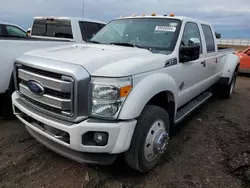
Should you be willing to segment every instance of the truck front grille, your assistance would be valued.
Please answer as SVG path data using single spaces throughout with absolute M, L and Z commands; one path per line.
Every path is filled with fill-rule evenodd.
M 22 95 L 24 100 L 33 106 L 41 110 L 46 111 L 49 113 L 53 113 L 64 116 L 73 116 L 74 114 L 73 98 L 74 94 L 74 81 L 71 77 L 64 75 L 52 72 L 41 70 L 26 66 L 22 65 L 16 65 L 15 69 L 16 73 L 16 88 L 18 92 Z M 31 81 L 38 83 L 42 86 L 44 92 L 40 95 L 31 91 L 28 84 Z

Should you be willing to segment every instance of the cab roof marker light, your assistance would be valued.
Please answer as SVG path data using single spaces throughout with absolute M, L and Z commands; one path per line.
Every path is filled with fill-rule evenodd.
M 172 17 L 176 16 L 172 13 L 168 16 Z
M 142 15 L 143 16 L 145 16 L 144 12 Z
M 136 17 L 136 14 L 133 14 L 132 17 Z
M 156 16 L 156 13 L 152 13 L 151 16 Z

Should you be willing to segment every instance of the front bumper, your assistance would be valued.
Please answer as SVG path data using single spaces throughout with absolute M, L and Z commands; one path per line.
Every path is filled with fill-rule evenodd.
M 93 153 L 101 155 L 100 157 L 104 159 L 106 154 L 118 154 L 124 152 L 129 148 L 136 123 L 136 120 L 124 121 L 108 121 L 96 119 L 88 119 L 78 123 L 71 123 L 60 120 L 46 115 L 32 108 L 25 103 L 21 100 L 21 96 L 15 91 L 12 96 L 13 109 L 15 114 L 19 120 L 25 124 L 27 129 L 33 137 L 47 147 L 56 152 L 62 155 L 72 159 L 79 162 L 86 162 L 88 163 L 94 160 L 94 163 L 99 163 L 94 158 Z M 89 145 L 82 145 L 82 135 L 88 132 L 107 132 L 109 136 L 108 139 L 107 145 L 103 146 Z M 52 127 L 58 130 L 66 132 L 69 136 L 69 142 L 65 142 L 49 132 L 40 128 L 40 124 Z M 83 157 L 87 155 L 91 155 L 85 159 Z

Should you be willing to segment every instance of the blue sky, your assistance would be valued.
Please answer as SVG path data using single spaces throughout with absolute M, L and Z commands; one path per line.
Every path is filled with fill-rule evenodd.
M 250 4 L 249 0 L 177 0 L 119 0 L 84 0 L 84 17 L 97 19 L 105 21 L 109 21 L 122 15 L 142 14 L 143 13 L 150 14 L 154 12 L 158 14 L 164 14 L 175 13 L 175 15 L 188 16 L 204 20 L 212 24 L 217 32 L 222 33 L 222 37 L 242 38 L 246 38 L 250 39 Z M 76 16 L 78 17 L 82 15 L 83 0 L 75 0 L 71 1 L 61 0 L 5 0 L 1 2 L 0 13 L 0 21 L 15 23 L 25 28 L 30 28 L 34 16 Z

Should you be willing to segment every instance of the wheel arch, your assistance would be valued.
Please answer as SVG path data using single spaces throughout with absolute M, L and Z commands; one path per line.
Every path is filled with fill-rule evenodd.
M 149 104 L 158 106 L 163 108 L 169 112 L 171 111 L 171 117 L 173 113 L 173 117 L 174 116 L 176 112 L 177 108 L 177 102 L 178 92 L 177 85 L 171 77 L 165 74 L 155 74 L 157 75 L 152 75 L 145 78 L 138 83 L 133 89 L 126 100 L 123 106 L 119 115 L 119 119 L 124 120 L 137 118 L 141 113 L 145 106 Z
M 228 83 L 226 84 L 229 84 L 230 83 L 235 72 L 239 70 L 240 62 L 240 58 L 237 56 L 233 54 L 231 54 L 224 60 L 226 61 L 224 66 L 223 71 L 221 78 L 228 78 Z

